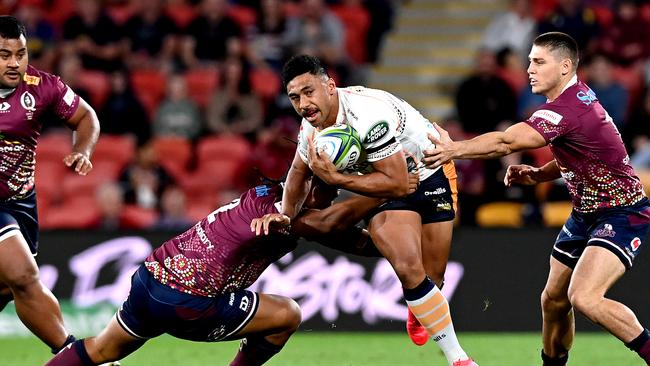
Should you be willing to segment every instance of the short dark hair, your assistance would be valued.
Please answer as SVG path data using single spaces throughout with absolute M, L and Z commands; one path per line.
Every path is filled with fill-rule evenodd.
M 318 57 L 307 55 L 297 55 L 289 59 L 284 65 L 282 72 L 282 81 L 284 89 L 286 90 L 287 85 L 291 80 L 300 75 L 307 73 L 314 75 L 318 75 L 329 76 L 325 67 Z
M 3 15 L 5 16 L 0 16 L 0 37 L 7 39 L 18 39 L 22 35 L 26 37 L 26 30 L 23 24 L 16 18 L 8 15 Z
M 577 69 L 579 60 L 579 54 L 577 42 L 568 34 L 560 32 L 548 32 L 538 36 L 534 41 L 533 44 L 540 47 L 546 47 L 553 51 L 558 51 L 571 60 L 573 64 L 574 70 Z

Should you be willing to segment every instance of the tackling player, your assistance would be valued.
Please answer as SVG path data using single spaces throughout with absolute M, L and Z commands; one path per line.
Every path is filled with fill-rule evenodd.
M 56 352 L 75 339 L 66 332 L 58 302 L 51 292 L 40 283 L 38 269 L 34 257 L 38 250 L 38 225 L 35 186 L 35 150 L 45 116 L 54 116 L 63 120 L 69 128 L 75 131 L 72 153 L 64 157 L 63 162 L 81 175 L 86 175 L 93 168 L 90 159 L 99 134 L 99 122 L 93 109 L 56 76 L 38 70 L 28 65 L 25 27 L 13 16 L 0 16 L 0 154 L 2 158 L 0 165 L 0 309 L 4 308 L 9 301 L 14 300 L 17 314 L 28 329 Z
M 385 91 L 360 87 L 338 88 L 317 57 L 302 55 L 293 57 L 285 65 L 283 71 L 283 83 L 296 112 L 303 117 L 299 138 L 299 145 L 288 175 L 280 213 L 267 215 L 253 222 L 258 227 L 273 222 L 279 225 L 288 225 L 299 213 L 308 190 L 309 179 L 313 173 L 327 183 L 366 196 L 373 202 L 378 197 L 388 199 L 370 214 L 368 229 L 375 245 L 392 266 L 402 284 L 406 301 L 410 310 L 407 329 L 415 344 L 424 344 L 429 338 L 434 339 L 447 358 L 449 364 L 467 366 L 475 365 L 459 344 L 453 326 L 447 301 L 435 283 L 442 283 L 450 248 L 455 213 L 456 177 L 453 165 L 432 169 L 421 168 L 422 152 L 432 144 L 427 138 L 427 132 L 436 133 L 431 123 L 406 102 Z M 322 156 L 314 149 L 312 138 L 316 132 L 336 124 L 349 124 L 357 131 L 366 154 L 367 167 L 355 167 L 355 171 L 365 171 L 364 176 L 339 173 L 326 156 Z M 408 191 L 408 171 L 419 171 L 419 185 L 413 194 Z
M 123 358 L 136 350 L 148 340 L 166 333 L 182 339 L 209 342 L 224 341 L 244 338 L 231 366 L 246 366 L 261 365 L 278 353 L 301 322 L 301 312 L 295 301 L 286 297 L 256 293 L 246 290 L 269 265 L 296 247 L 299 235 L 354 254 L 369 256 L 379 256 L 364 230 L 347 225 L 357 223 L 376 203 L 354 198 L 330 206 L 337 189 L 314 183 L 306 203 L 307 209 L 297 218 L 291 229 L 271 230 L 268 236 L 259 237 L 251 229 L 251 219 L 277 211 L 284 192 L 280 184 L 263 185 L 250 189 L 238 199 L 216 210 L 187 231 L 166 242 L 149 256 L 132 277 L 132 284 L 129 296 L 112 320 L 98 336 L 77 341 L 50 360 L 46 366 L 71 366 L 94 365 Z
M 558 235 L 551 254 L 548 280 L 541 296 L 543 319 L 543 345 L 542 358 L 545 366 L 566 365 L 575 330 L 573 309 L 577 310 L 625 343 L 650 365 L 650 333 L 640 323 L 632 311 L 623 304 L 605 297 L 606 293 L 625 272 L 630 269 L 639 253 L 650 227 L 650 205 L 639 180 L 631 166 L 620 135 L 612 120 L 589 87 L 577 79 L 578 49 L 575 41 L 568 35 L 557 31 L 539 35 L 533 43 L 528 71 L 532 92 L 546 96 L 547 100 L 527 121 L 513 125 L 504 132 L 491 132 L 467 141 L 452 141 L 444 130 L 438 128 L 441 137 L 429 136 L 437 147 L 424 153 L 426 165 L 435 167 L 457 158 L 496 158 L 515 152 L 550 145 L 555 159 L 542 167 L 519 165 L 509 166 L 504 181 L 506 185 L 517 184 L 530 185 L 563 177 L 573 200 L 573 211 Z

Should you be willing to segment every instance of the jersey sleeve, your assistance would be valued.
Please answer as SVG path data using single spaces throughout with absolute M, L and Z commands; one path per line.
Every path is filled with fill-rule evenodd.
M 551 143 L 555 139 L 564 135 L 569 131 L 570 125 L 570 118 L 568 118 L 563 114 L 561 109 L 547 104 L 543 106 L 532 114 L 525 122 L 537 131 L 543 136 L 547 143 Z
M 58 117 L 64 120 L 70 119 L 79 106 L 80 98 L 74 91 L 57 76 L 49 75 L 47 83 L 44 86 L 48 87 L 48 93 L 51 111 Z
M 303 120 L 301 123 L 300 129 L 298 137 L 298 152 L 301 158 L 305 164 L 308 164 L 308 139 L 316 130 L 308 123 Z
M 369 118 L 367 123 L 359 124 L 359 127 L 355 127 L 360 137 L 363 146 L 366 152 L 368 162 L 373 162 L 381 160 L 399 152 L 402 148 L 401 144 L 397 141 L 394 131 L 399 122 L 390 120 L 392 111 L 387 111 L 383 117 L 377 117 Z

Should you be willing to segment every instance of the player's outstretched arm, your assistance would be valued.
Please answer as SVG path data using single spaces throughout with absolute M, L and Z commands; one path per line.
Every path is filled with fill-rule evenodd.
M 64 158 L 64 163 L 69 167 L 73 167 L 78 174 L 85 175 L 89 173 L 92 168 L 91 157 L 98 139 L 100 130 L 100 125 L 96 114 L 93 108 L 81 98 L 79 98 L 79 106 L 74 114 L 66 122 L 67 127 L 74 131 L 72 152 Z
M 510 165 L 507 170 L 504 180 L 504 184 L 507 186 L 511 186 L 513 184 L 528 185 L 532 185 L 556 179 L 561 176 L 560 171 L 555 160 L 552 161 L 539 168 L 523 164 L 517 165 Z
M 297 149 L 294 158 L 286 179 L 283 193 L 281 213 L 287 216 L 291 219 L 295 218 L 299 212 L 309 192 L 312 173 L 307 165 L 300 156 Z
M 533 128 L 524 122 L 520 122 L 510 127 L 504 131 L 498 131 L 486 133 L 478 136 L 470 140 L 460 141 L 453 141 L 445 130 L 436 124 L 433 124 L 440 134 L 439 140 L 432 135 L 429 135 L 429 139 L 435 144 L 435 149 L 424 150 L 424 156 L 423 161 L 428 168 L 435 168 L 444 164 L 453 159 L 488 159 L 501 157 L 519 151 L 537 148 L 547 145 L 547 143 L 543 136 Z

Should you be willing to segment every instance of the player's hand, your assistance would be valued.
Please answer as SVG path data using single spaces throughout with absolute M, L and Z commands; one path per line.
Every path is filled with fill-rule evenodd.
M 250 227 L 252 232 L 255 232 L 256 236 L 259 236 L 263 230 L 264 235 L 268 235 L 271 227 L 281 232 L 287 233 L 291 222 L 290 218 L 286 215 L 278 213 L 270 213 L 272 214 L 267 214 L 260 218 L 256 218 L 251 221 Z
M 339 174 L 335 166 L 323 152 L 316 149 L 313 136 L 308 138 L 308 164 L 312 172 L 327 184 L 332 185 L 336 185 L 336 175 Z
M 93 169 L 93 165 L 90 159 L 87 155 L 80 153 L 76 152 L 72 152 L 63 159 L 65 165 L 69 167 L 73 167 L 76 172 L 80 175 L 86 175 Z
M 541 169 L 527 165 L 522 164 L 518 165 L 512 165 L 508 166 L 507 171 L 504 178 L 504 183 L 506 186 L 510 186 L 513 184 L 530 185 L 534 185 L 540 182 L 534 177 L 539 171 Z
M 419 172 L 414 172 L 416 173 L 409 173 L 408 178 L 409 185 L 408 194 L 414 193 L 418 188 L 420 183 L 420 179 Z
M 440 138 L 437 138 L 431 134 L 428 134 L 428 138 L 434 145 L 433 149 L 424 150 L 424 157 L 422 160 L 426 167 L 433 169 L 438 167 L 452 160 L 455 156 L 456 149 L 455 147 L 455 143 L 449 136 L 446 130 L 443 129 L 434 122 L 433 126 L 440 133 Z

